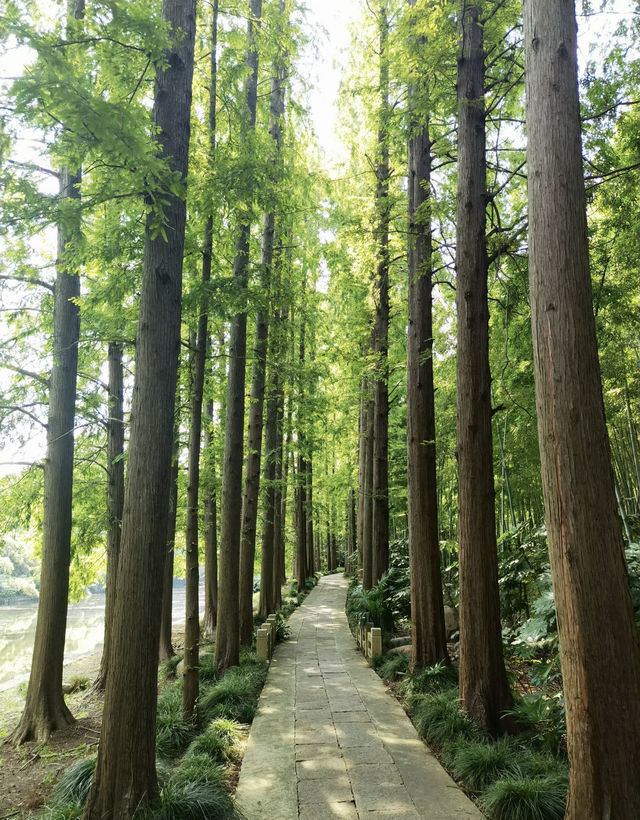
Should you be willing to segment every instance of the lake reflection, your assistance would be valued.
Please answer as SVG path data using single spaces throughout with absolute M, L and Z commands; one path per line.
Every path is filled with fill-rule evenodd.
M 28 680 L 34 643 L 37 612 L 37 601 L 0 607 L 0 691 L 10 688 L 23 681 Z M 103 642 L 105 593 L 94 593 L 76 603 L 70 603 L 68 612 L 65 649 L 65 663 L 87 654 L 100 650 Z M 185 595 L 184 582 L 176 582 L 173 593 L 173 623 L 184 622 Z M 200 606 L 202 611 L 204 595 L 201 584 L 200 595 Z

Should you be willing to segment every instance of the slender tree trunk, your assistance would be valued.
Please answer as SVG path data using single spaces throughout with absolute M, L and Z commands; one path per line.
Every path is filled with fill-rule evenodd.
M 124 497 L 124 408 L 123 348 L 121 343 L 110 343 L 108 350 L 108 366 L 109 372 L 108 395 L 107 448 L 107 471 L 108 475 L 107 510 L 109 525 L 107 533 L 107 585 L 106 589 L 104 641 L 100 669 L 92 687 L 93 691 L 104 691 L 108 669 L 109 648 L 112 638 L 113 612 L 116 594 L 116 581 L 120 547 L 121 528 Z
M 205 579 L 205 606 L 203 619 L 201 627 L 203 634 L 210 636 L 214 634 L 216 626 L 217 606 L 217 514 L 216 479 L 215 463 L 212 451 L 213 445 L 214 413 L 214 404 L 212 399 L 207 402 L 207 425 L 205 431 L 206 474 L 205 507 Z
M 275 585 L 277 597 L 281 598 L 281 585 L 285 583 L 287 578 L 286 569 L 285 542 L 285 535 L 287 504 L 288 481 L 290 458 L 292 416 L 292 404 L 289 400 L 287 416 L 287 433 L 285 439 L 284 430 L 284 391 L 282 390 L 279 397 L 278 459 L 276 465 L 274 508 L 274 548 L 277 556 L 275 564 L 280 567 L 279 580 Z
M 566 820 L 638 820 L 640 811 L 640 651 L 629 590 L 621 530 L 617 512 L 601 386 L 591 292 L 577 78 L 576 18 L 573 0 L 525 0 L 526 81 L 529 182 L 529 264 L 537 413 L 548 541 L 557 614 L 566 711 L 570 778 Z
M 246 333 L 247 313 L 243 310 L 232 318 L 230 333 L 224 456 L 222 480 L 220 550 L 220 573 L 215 661 L 221 670 L 238 664 L 240 645 L 239 622 L 239 573 L 242 518 L 242 463 L 244 428 L 246 353 Z M 258 54 L 255 38 L 255 29 L 261 18 L 262 0 L 249 0 L 249 11 L 246 64 L 249 74 L 245 84 L 247 129 L 254 131 L 256 119 L 258 64 Z M 240 226 L 233 268 L 233 280 L 238 293 L 245 291 L 248 281 L 250 225 L 246 222 Z
M 431 150 L 428 119 L 425 115 L 417 117 L 414 111 L 420 102 L 424 103 L 427 90 L 425 81 L 423 88 L 410 88 L 411 131 L 408 142 L 408 276 L 407 403 L 408 526 L 411 594 L 412 650 L 412 667 L 418 669 L 448 661 L 441 576 L 437 498 L 432 320 L 432 263 L 430 198 Z
M 175 396 L 180 338 L 182 266 L 186 210 L 185 200 L 163 190 L 168 240 L 155 230 L 154 216 L 149 214 L 146 229 L 129 452 L 114 623 L 100 742 L 95 774 L 83 815 L 84 820 L 129 820 L 144 800 L 155 800 L 158 790 L 155 760 L 155 733 L 157 698 L 157 663 L 159 644 L 162 584 L 168 517 Z M 175 36 L 165 59 L 156 71 L 154 117 L 158 127 L 158 149 L 181 182 L 187 179 L 196 8 L 195 0 L 164 0 L 163 17 Z
M 345 567 L 346 572 L 351 573 L 353 570 L 353 556 L 357 551 L 356 496 L 355 492 L 352 488 L 349 492 L 348 509 L 348 546 L 347 551 L 350 557 L 349 565 Z
M 373 467 L 372 580 L 374 586 L 388 568 L 389 560 L 388 442 L 388 418 L 389 414 L 388 383 L 389 282 L 389 228 L 390 220 L 389 181 L 390 177 L 388 120 L 389 114 L 389 79 L 388 24 L 386 0 L 382 1 L 379 12 L 380 74 L 380 108 L 379 117 L 376 204 L 378 215 L 377 242 L 378 246 L 378 264 L 376 282 L 376 314 L 374 351 L 376 355 L 376 368 L 374 382 Z
M 489 367 L 488 331 L 489 321 L 487 294 L 488 261 L 485 230 L 486 184 L 483 32 L 480 5 L 463 2 L 460 8 L 459 29 L 461 45 L 458 60 L 458 116 L 457 278 L 458 355 L 457 368 L 459 512 L 460 656 L 460 696 L 463 707 L 491 733 L 498 733 L 508 727 L 502 714 L 513 706 L 504 666 L 498 586 L 492 435 L 491 379 Z
M 179 430 L 177 424 L 174 431 L 170 480 L 169 516 L 168 520 L 163 573 L 161 619 L 158 657 L 160 662 L 174 657 L 175 653 L 172 642 L 173 609 L 174 554 L 177 517 L 179 463 Z
M 358 568 L 363 570 L 363 552 L 364 536 L 366 471 L 367 459 L 367 428 L 366 424 L 367 418 L 367 402 L 366 398 L 367 380 L 363 376 L 360 389 L 359 424 L 358 482 L 357 517 L 357 532 Z
M 207 491 L 204 504 L 205 528 L 205 610 L 202 625 L 202 632 L 211 636 L 215 628 L 217 615 L 217 535 L 216 496 L 213 483 L 213 476 L 209 475 Z M 209 152 L 210 162 L 214 164 L 217 135 L 216 101 L 217 91 L 217 51 L 219 0 L 213 0 L 211 24 L 211 46 L 210 61 L 209 106 Z M 202 316 L 206 319 L 207 284 L 210 280 L 212 266 L 213 244 L 213 216 L 209 214 L 205 227 L 202 274 L 203 292 L 201 303 Z M 213 402 L 209 402 L 207 408 L 208 421 L 206 434 L 207 440 L 206 448 L 210 449 L 212 436 L 213 420 Z M 208 321 L 206 328 L 198 327 L 206 331 L 205 344 L 211 346 L 208 334 Z M 192 686 L 190 693 L 190 699 L 195 691 Z
M 373 549 L 372 534 L 373 512 L 373 464 L 374 458 L 373 435 L 374 403 L 372 398 L 368 397 L 366 403 L 366 464 L 364 488 L 363 544 L 363 557 L 362 561 L 363 573 L 363 589 L 371 589 L 373 585 Z
M 72 520 L 73 455 L 79 328 L 79 311 L 77 301 L 80 294 L 80 282 L 75 263 L 68 258 L 71 244 L 80 234 L 79 216 L 75 215 L 76 225 L 72 228 L 60 225 L 58 229 L 56 275 L 54 295 L 53 364 L 50 379 L 47 430 L 47 446 L 44 475 L 44 499 L 41 580 L 33 655 L 24 711 L 10 739 L 17 744 L 33 739 L 46 743 L 52 732 L 70 725 L 75 720 L 65 704 L 62 688 L 62 676 L 68 597 Z M 64 167 L 60 171 L 60 199 L 78 200 L 80 196 L 81 172 Z M 84 0 L 69 0 L 67 11 L 67 31 L 70 36 L 81 28 L 85 7 Z

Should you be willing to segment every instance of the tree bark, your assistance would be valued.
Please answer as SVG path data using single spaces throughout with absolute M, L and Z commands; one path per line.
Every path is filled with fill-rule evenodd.
M 389 181 L 390 177 L 388 120 L 389 116 L 389 79 L 388 22 L 386 0 L 382 1 L 379 12 L 380 78 L 380 98 L 376 200 L 378 219 L 377 235 L 378 261 L 376 280 L 376 314 L 374 351 L 376 358 L 374 382 L 373 461 L 372 564 L 372 585 L 376 584 L 389 567 L 389 509 L 388 486 L 388 420 L 389 413 L 388 384 L 389 281 L 389 230 L 390 220 Z
M 167 240 L 154 229 L 154 216 L 150 213 L 146 227 L 129 453 L 112 644 L 100 742 L 95 774 L 83 815 L 83 820 L 128 820 L 144 801 L 154 801 L 158 791 L 155 760 L 155 731 L 157 699 L 157 668 L 161 606 L 160 591 L 164 566 L 168 516 L 175 399 L 180 335 L 182 267 L 186 211 L 185 199 L 163 190 L 161 195 L 167 202 L 164 212 Z M 168 54 L 156 71 L 154 112 L 159 152 L 182 183 L 187 177 L 196 9 L 195 0 L 164 0 L 163 16 L 174 35 Z
M 109 649 L 112 638 L 112 613 L 115 606 L 117 569 L 119 559 L 122 516 L 124 501 L 124 407 L 123 348 L 121 343 L 110 343 L 108 350 L 108 409 L 107 432 L 107 469 L 108 477 L 107 500 L 108 529 L 107 534 L 107 561 L 104 639 L 100 670 L 91 688 L 97 692 L 104 690 L 107 678 Z
M 205 433 L 205 451 L 207 455 L 205 503 L 205 589 L 204 614 L 201 627 L 204 634 L 210 637 L 215 633 L 217 612 L 217 581 L 218 577 L 217 568 L 217 502 L 215 486 L 216 479 L 215 472 L 215 464 L 212 452 L 213 442 L 214 410 L 213 400 L 209 400 L 207 404 L 207 425 Z
M 73 217 L 76 223 L 73 227 L 58 225 L 56 276 L 54 291 L 53 343 L 53 363 L 50 379 L 44 485 L 43 533 L 40 587 L 32 663 L 24 710 L 17 726 L 10 737 L 17 745 L 32 739 L 46 743 L 52 732 L 72 724 L 74 719 L 65 703 L 62 688 L 62 677 L 68 598 L 71 545 L 74 432 L 79 332 L 80 321 L 77 301 L 80 295 L 80 281 L 75 262 L 70 259 L 72 244 L 81 235 L 80 216 L 76 213 Z M 60 200 L 76 200 L 80 199 L 81 171 L 64 167 L 60 171 Z M 81 28 L 85 10 L 84 0 L 69 0 L 67 10 L 67 34 L 72 37 Z
M 412 668 L 418 669 L 449 661 L 447 650 L 440 561 L 436 467 L 432 313 L 432 259 L 430 197 L 431 153 L 428 114 L 418 112 L 418 107 L 427 103 L 426 79 L 420 88 L 409 89 L 410 133 L 408 145 L 408 306 L 407 367 L 407 427 L 408 517 L 412 637 Z
M 373 435 L 374 403 L 369 395 L 366 400 L 366 463 L 364 487 L 363 541 L 363 556 L 362 561 L 363 573 L 362 584 L 364 589 L 371 589 L 373 585 L 373 549 L 372 534 L 373 512 L 373 464 L 374 458 Z M 370 384 L 367 388 L 370 392 Z
M 239 574 L 242 519 L 242 464 L 244 429 L 246 354 L 246 308 L 232 318 L 230 332 L 224 455 L 222 478 L 220 549 L 220 572 L 215 660 L 219 669 L 223 670 L 238 664 L 240 648 L 239 617 Z M 246 109 L 246 129 L 255 129 L 257 97 L 258 54 L 255 38 L 255 29 L 261 18 L 262 0 L 250 0 L 247 33 L 247 51 L 245 63 L 249 73 L 245 85 Z M 233 268 L 233 280 L 238 294 L 246 289 L 248 279 L 250 224 L 245 221 L 239 229 Z
M 492 435 L 491 383 L 488 341 L 489 319 L 487 293 L 488 259 L 486 245 L 486 178 L 483 29 L 480 17 L 481 5 L 462 2 L 459 21 L 460 47 L 458 59 L 458 177 L 456 262 L 457 266 L 457 445 L 459 490 L 460 676 L 460 695 L 463 708 L 491 733 L 496 734 L 508 727 L 502 714 L 513 706 L 504 666 L 498 586 Z
M 172 447 L 172 456 L 170 482 L 169 515 L 168 519 L 163 573 L 161 618 L 158 660 L 161 662 L 175 656 L 175 651 L 172 643 L 173 607 L 174 557 L 178 496 L 179 454 L 179 430 L 177 424 L 174 429 L 174 439 Z
M 537 412 L 547 532 L 557 614 L 566 711 L 570 778 L 566 820 L 636 820 L 640 815 L 640 654 L 629 590 L 604 414 L 591 291 L 578 98 L 575 7 L 572 0 L 525 0 L 526 81 L 529 182 L 529 264 Z

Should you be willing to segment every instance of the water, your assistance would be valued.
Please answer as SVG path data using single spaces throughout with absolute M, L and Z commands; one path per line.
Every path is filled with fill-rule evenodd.
M 0 692 L 15 686 L 29 678 L 35 634 L 37 611 L 37 601 L 0 606 Z M 94 593 L 78 602 L 69 605 L 65 647 L 65 663 L 100 650 L 103 644 L 105 593 Z M 185 602 L 185 591 L 184 582 L 174 583 L 172 620 L 174 624 L 184 622 Z M 200 586 L 200 609 L 202 613 L 204 604 L 204 585 Z

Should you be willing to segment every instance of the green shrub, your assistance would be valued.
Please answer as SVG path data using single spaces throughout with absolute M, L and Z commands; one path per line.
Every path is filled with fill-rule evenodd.
M 524 777 L 499 780 L 488 788 L 481 799 L 481 806 L 495 820 L 564 820 L 568 782 L 565 774 L 559 774 L 542 777 Z
M 207 755 L 212 759 L 219 762 L 225 762 L 231 760 L 239 760 L 241 756 L 241 749 L 239 745 L 240 735 L 238 724 L 231 720 L 224 718 L 218 718 L 213 720 L 205 731 L 191 743 L 186 753 L 185 758 L 194 756 Z
M 435 665 L 407 675 L 400 687 L 400 693 L 406 696 L 414 694 L 440 693 L 458 686 L 458 668 L 452 664 L 441 663 Z
M 538 747 L 553 754 L 557 754 L 563 751 L 566 732 L 566 718 L 563 698 L 561 694 L 552 698 L 542 693 L 533 693 L 526 695 L 514 705 L 514 708 L 507 713 L 515 718 L 516 722 L 523 726 L 532 728 L 531 739 Z
M 376 662 L 376 667 L 379 675 L 386 680 L 396 680 L 407 672 L 411 657 L 409 653 L 388 653 Z
M 185 719 L 182 712 L 182 688 L 180 683 L 167 688 L 159 697 L 156 724 L 156 752 L 159 757 L 166 759 L 174 759 L 186 748 L 193 736 L 194 731 L 192 723 Z
M 466 713 L 458 708 L 458 691 L 452 689 L 445 692 L 436 694 L 416 695 L 412 697 L 411 702 L 413 720 L 420 735 L 429 743 L 441 747 L 446 743 L 461 738 L 474 739 L 480 737 L 480 730 Z
M 81 803 L 72 802 L 53 806 L 46 806 L 37 816 L 39 820 L 80 820 L 85 806 Z
M 215 783 L 186 782 L 181 784 L 170 781 L 161 791 L 159 805 L 152 807 L 142 807 L 134 814 L 135 820 L 213 820 L 231 820 L 238 817 L 236 813 L 232 802 L 225 790 Z
M 225 782 L 226 774 L 225 767 L 214 761 L 206 754 L 189 754 L 190 749 L 179 765 L 170 777 L 171 785 L 180 786 L 187 783 L 204 784 L 212 784 L 222 788 Z
M 216 682 L 220 676 L 215 661 L 214 653 L 209 652 L 201 654 L 199 658 L 199 681 L 202 683 L 209 683 Z
M 483 791 L 492 783 L 504 777 L 518 777 L 521 773 L 519 768 L 520 758 L 524 751 L 515 738 L 502 738 L 494 742 L 470 742 L 458 744 L 452 760 L 452 770 L 455 778 L 463 783 L 466 788 L 475 791 Z
M 54 788 L 49 802 L 52 807 L 75 804 L 83 805 L 86 800 L 94 775 L 96 763 L 95 756 L 78 761 L 63 773 Z
M 257 707 L 258 700 L 266 675 L 266 665 L 257 661 L 246 661 L 242 665 L 229 669 L 221 680 L 203 694 L 199 707 L 200 716 L 204 720 L 209 721 L 217 717 L 223 717 L 242 723 L 249 723 L 253 720 Z
M 175 679 L 177 667 L 184 657 L 181 655 L 174 655 L 173 657 L 166 659 L 159 664 L 159 678 L 164 681 Z

